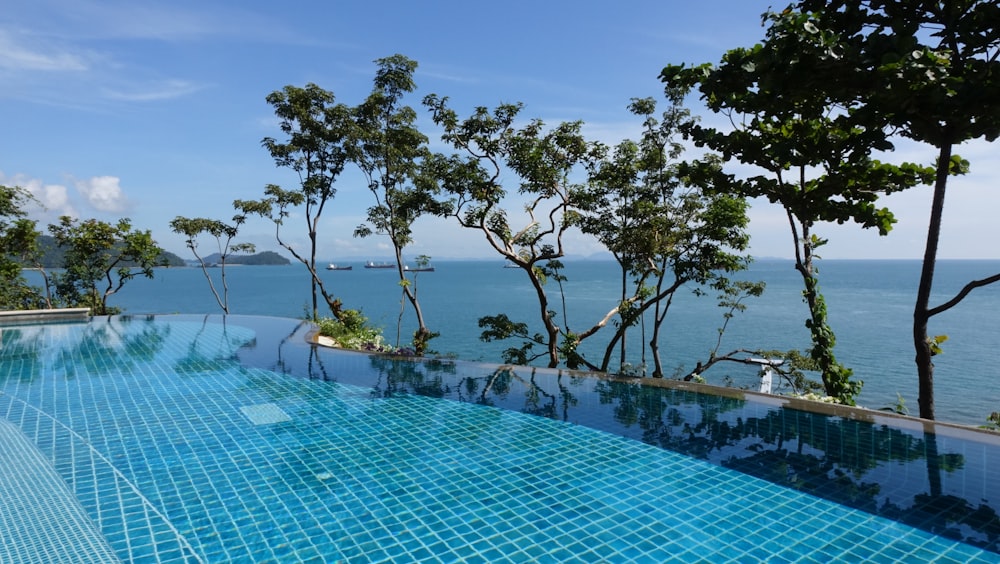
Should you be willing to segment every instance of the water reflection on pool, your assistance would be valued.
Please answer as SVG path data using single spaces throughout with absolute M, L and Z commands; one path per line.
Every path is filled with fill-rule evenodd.
M 777 398 L 668 382 L 649 385 L 543 369 L 376 357 L 309 345 L 310 325 L 287 319 L 209 316 L 104 317 L 85 324 L 3 327 L 0 357 L 0 413 L 48 458 L 114 552 L 123 560 L 185 561 L 274 560 L 656 561 L 802 559 L 809 561 L 1000 561 L 1000 442 L 995 435 L 864 411 L 823 407 L 824 414 L 795 408 L 810 405 Z M 0 548 L 0 561 L 14 560 L 67 540 L 41 527 Z M 0 500 L 0 517 L 16 519 L 19 508 Z

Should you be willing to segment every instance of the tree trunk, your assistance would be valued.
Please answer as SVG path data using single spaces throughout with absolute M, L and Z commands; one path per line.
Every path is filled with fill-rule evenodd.
M 935 183 L 927 238 L 916 302 L 914 307 L 913 338 L 919 383 L 919 392 L 918 401 L 920 418 L 934 419 L 933 365 L 930 341 L 928 335 L 929 301 L 933 283 L 947 181 L 950 168 L 952 148 L 951 143 L 943 143 L 939 150 Z
M 559 336 L 559 328 L 553 321 L 548 310 L 548 299 L 541 281 L 533 270 L 533 264 L 527 270 L 529 277 L 538 299 L 541 319 L 546 330 L 546 343 L 547 353 L 549 357 L 548 368 L 556 368 L 560 361 L 559 344 L 558 340 Z
M 626 346 L 626 332 L 623 331 L 619 346 L 619 373 L 623 372 L 626 364 L 627 349 Z M 627 278 L 628 272 L 624 264 L 619 260 L 619 265 L 621 268 L 621 292 L 620 303 L 624 303 L 627 298 L 627 288 L 628 280 Z M 626 319 L 622 316 L 620 316 L 621 322 L 623 326 L 626 326 Z

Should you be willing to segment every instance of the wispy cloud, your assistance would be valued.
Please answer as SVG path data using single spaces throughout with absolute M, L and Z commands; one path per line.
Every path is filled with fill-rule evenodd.
M 244 10 L 235 5 L 219 6 L 180 7 L 174 2 L 135 2 L 128 0 L 37 0 L 39 11 L 43 10 L 50 32 L 77 40 L 143 40 L 172 41 L 242 37 L 256 41 L 272 41 L 293 40 L 298 36 L 279 23 L 260 14 Z
M 85 58 L 58 47 L 52 45 L 32 44 L 28 37 L 8 31 L 0 29 L 0 69 L 11 71 L 44 71 L 48 72 L 59 71 L 85 71 L 90 66 Z
M 182 80 L 166 80 L 158 83 L 137 85 L 132 90 L 128 91 L 106 88 L 102 90 L 108 99 L 133 102 L 146 102 L 172 99 L 189 95 L 203 89 L 204 85 Z
M 149 103 L 180 98 L 204 90 L 208 85 L 194 78 L 199 71 L 185 67 L 172 67 L 172 59 L 158 57 L 161 50 L 187 49 L 189 43 L 226 41 L 267 42 L 301 42 L 297 35 L 262 15 L 231 7 L 179 7 L 167 2 L 149 2 L 73 0 L 38 0 L 34 3 L 8 12 L 0 23 L 0 76 L 9 86 L 0 92 L 0 97 L 16 98 L 63 107 L 102 108 L 109 102 Z

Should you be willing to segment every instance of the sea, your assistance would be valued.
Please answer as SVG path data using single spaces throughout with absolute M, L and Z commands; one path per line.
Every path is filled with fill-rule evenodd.
M 918 382 L 912 343 L 912 314 L 921 265 L 917 260 L 819 260 L 820 290 L 826 299 L 830 324 L 837 337 L 835 355 L 865 384 L 857 403 L 873 409 L 901 409 L 917 415 Z M 766 283 L 764 295 L 745 300 L 746 310 L 735 314 L 719 337 L 726 314 L 711 291 L 699 296 L 694 286 L 679 291 L 667 315 L 659 345 L 666 375 L 685 374 L 717 348 L 719 355 L 738 349 L 767 350 L 808 349 L 810 342 L 802 281 L 791 260 L 759 259 L 740 278 Z M 501 351 L 517 342 L 482 342 L 478 318 L 503 313 L 513 320 L 527 322 L 532 333 L 541 329 L 539 307 L 526 274 L 497 260 L 436 261 L 434 272 L 411 273 L 428 328 L 441 334 L 429 346 L 439 354 L 473 361 L 502 362 Z M 1000 299 L 1000 284 L 975 289 L 959 305 L 931 319 L 929 334 L 948 336 L 935 359 L 936 419 L 969 425 L 983 425 L 991 412 L 1000 410 Z M 311 309 L 310 276 L 302 264 L 283 266 L 227 266 L 225 270 L 230 313 L 303 319 Z M 398 278 L 394 269 L 366 269 L 361 260 L 344 270 L 320 270 L 326 287 L 348 307 L 361 310 L 391 344 L 407 345 L 416 323 L 408 304 L 402 304 Z M 135 278 L 108 300 L 127 314 L 221 313 L 200 267 L 157 268 L 153 279 Z M 620 273 L 614 261 L 572 260 L 566 261 L 561 294 L 557 283 L 549 281 L 550 307 L 575 332 L 585 331 L 606 316 L 620 298 Z M 951 299 L 967 282 L 1000 272 L 1000 260 L 940 260 L 937 265 L 932 306 Z M 733 363 L 719 363 L 703 374 L 708 383 L 756 388 L 759 382 L 758 370 Z M 615 325 L 610 323 L 582 345 L 580 351 L 595 362 L 601 357 Z M 645 336 L 641 327 L 631 330 L 629 362 L 637 367 L 652 360 L 638 354 L 652 327 L 647 319 Z M 220 267 L 207 270 L 222 293 Z M 330 314 L 320 297 L 320 315 Z

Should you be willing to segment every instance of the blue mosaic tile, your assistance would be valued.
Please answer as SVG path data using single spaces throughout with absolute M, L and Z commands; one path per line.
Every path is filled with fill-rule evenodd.
M 45 347 L 22 346 L 12 358 L 0 353 L 0 415 L 43 452 L 117 558 L 130 562 L 524 561 L 553 562 L 787 561 L 791 562 L 1000 561 L 998 554 L 711 463 L 716 451 L 701 460 L 587 426 L 485 405 L 405 393 L 375 394 L 373 386 L 297 376 L 239 361 L 239 352 L 255 340 L 255 332 L 241 325 L 168 320 L 156 322 L 81 326 L 56 337 L 41 333 L 26 340 L 47 343 Z M 381 378 L 368 357 L 323 350 L 319 359 L 353 378 L 365 371 Z M 97 338 L 112 326 L 120 336 L 160 332 L 159 346 L 136 347 L 128 354 Z M 13 539 L 10 550 L 31 551 L 45 531 Z M 902 463 L 885 467 L 889 485 L 913 469 Z M 994 497 L 996 485 L 985 478 L 969 486 Z M 972 461 L 973 475 L 997 477 L 991 466 Z M 941 452 L 967 447 L 944 438 L 936 445 Z M 850 435 L 851 440 L 874 442 L 876 434 L 870 430 Z M 751 406 L 757 417 L 769 417 L 769 410 Z M 988 456 L 965 449 L 969 459 Z M 537 376 L 557 384 L 555 375 Z

